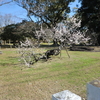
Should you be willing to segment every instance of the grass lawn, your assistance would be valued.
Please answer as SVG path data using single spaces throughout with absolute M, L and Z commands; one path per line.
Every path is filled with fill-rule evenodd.
M 70 57 L 69 59 L 65 51 L 62 51 L 62 57 L 58 56 L 54 57 L 46 62 L 41 61 L 37 63 L 36 62 L 32 68 L 28 68 L 24 67 L 18 61 L 18 55 L 16 51 L 16 49 L 1 49 L 0 51 L 4 52 L 1 54 L 0 55 L 0 100 L 51 100 L 52 97 L 53 96 L 51 95 L 64 90 L 69 90 L 81 96 L 82 97 L 86 97 L 86 84 L 91 81 L 100 78 L 100 52 L 89 52 L 69 51 Z

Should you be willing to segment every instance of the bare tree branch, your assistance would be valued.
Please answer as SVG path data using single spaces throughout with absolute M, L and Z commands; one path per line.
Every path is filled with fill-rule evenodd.
M 5 0 L 0 0 L 0 6 L 11 3 L 12 1 L 13 3 L 13 0 L 6 2 L 3 1 Z

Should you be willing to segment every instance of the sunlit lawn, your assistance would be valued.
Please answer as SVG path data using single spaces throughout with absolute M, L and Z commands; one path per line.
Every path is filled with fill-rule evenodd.
M 64 49 L 62 52 L 62 54 L 61 59 L 59 55 L 54 57 L 46 62 L 42 61 L 35 63 L 32 68 L 28 68 L 22 65 L 18 60 L 18 56 L 17 49 L 1 49 L 0 51 L 4 52 L 1 54 L 0 55 L 0 100 L 51 100 L 52 96 L 52 94 L 65 90 L 69 90 L 83 97 L 86 97 L 86 86 L 87 82 L 89 82 L 100 77 L 100 52 L 83 52 L 73 51 L 69 51 L 70 57 L 69 59 Z

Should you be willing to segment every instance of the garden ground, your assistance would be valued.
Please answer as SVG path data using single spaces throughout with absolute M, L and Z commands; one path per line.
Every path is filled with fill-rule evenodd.
M 82 97 L 86 98 L 86 84 L 91 81 L 96 79 L 100 79 L 100 52 L 95 52 L 69 51 L 70 57 L 69 59 L 66 52 L 67 51 L 62 50 L 62 54 L 60 58 L 59 54 L 58 56 L 53 56 L 52 59 L 49 60 L 45 62 L 43 61 L 38 62 L 34 64 L 32 68 L 28 68 L 22 65 L 18 60 L 19 54 L 17 53 L 17 49 L 12 49 L 8 48 L 10 49 L 0 49 L 0 51 L 4 52 L 1 54 L 0 55 L 0 100 L 51 100 L 53 94 L 64 90 L 68 90 L 77 94 L 81 96 Z M 95 49 L 98 51 L 98 48 Z

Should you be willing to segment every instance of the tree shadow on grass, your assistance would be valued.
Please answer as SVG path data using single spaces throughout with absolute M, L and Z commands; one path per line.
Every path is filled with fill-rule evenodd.
M 16 48 L 12 45 L 0 45 L 1 48 Z

